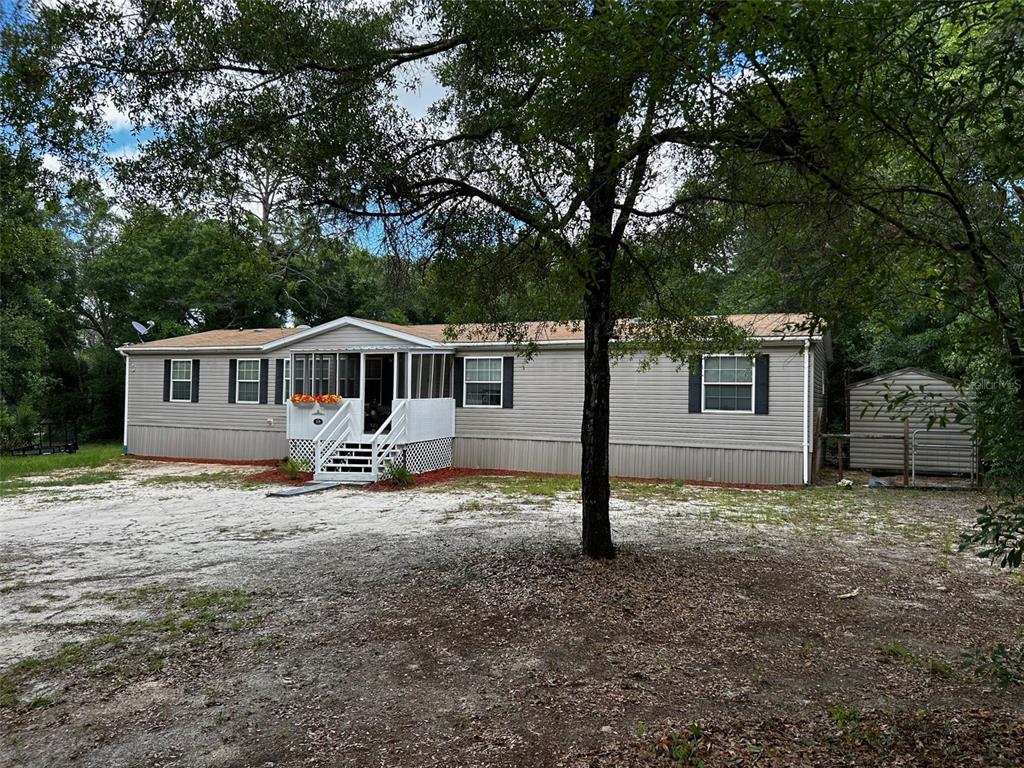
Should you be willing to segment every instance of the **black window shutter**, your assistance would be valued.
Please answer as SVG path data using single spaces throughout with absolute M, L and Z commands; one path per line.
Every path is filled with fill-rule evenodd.
M 407 352 L 399 352 L 398 356 L 397 377 L 398 375 L 397 388 L 397 397 L 401 399 L 406 398 L 405 390 L 406 380 L 406 364 Z
M 455 407 L 463 407 L 463 392 L 464 370 L 464 358 L 456 357 L 454 361 L 454 389 Z
M 755 377 L 754 414 L 769 414 L 769 357 L 766 353 L 756 356 L 755 369 Z
M 192 359 L 191 402 L 195 403 L 199 403 L 200 370 L 200 359 Z
M 274 403 L 279 405 L 283 403 L 284 364 L 284 359 L 277 359 L 275 365 L 275 390 Z
M 357 354 L 350 355 L 351 364 L 351 368 L 354 372 L 353 386 L 352 387 L 353 393 L 350 397 L 359 398 L 360 396 L 361 369 L 360 367 L 361 361 L 361 355 Z
M 693 413 L 702 413 L 702 359 L 694 362 L 696 370 L 690 370 L 689 375 L 688 404 L 688 412 Z
M 515 358 L 512 356 L 503 357 L 502 386 L 502 408 L 513 409 L 513 396 L 514 366 Z
M 259 404 L 268 404 L 269 371 L 269 360 L 265 358 L 260 361 Z
M 228 389 L 228 403 L 236 403 L 236 389 L 237 367 L 237 359 L 230 359 L 229 362 Z
M 171 378 L 171 359 L 164 359 L 164 366 L 163 391 L 163 401 L 167 402 L 170 400 Z

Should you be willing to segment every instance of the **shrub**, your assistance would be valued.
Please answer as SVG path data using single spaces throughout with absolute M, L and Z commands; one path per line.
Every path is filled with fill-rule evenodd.
M 1003 644 L 999 644 L 989 651 L 979 649 L 963 655 L 963 666 L 971 671 L 977 676 L 991 680 L 1003 689 L 1013 686 L 1024 686 L 1024 646 L 1013 648 L 1008 648 Z
M 308 462 L 299 460 L 289 457 L 282 462 L 279 466 L 282 473 L 292 479 L 296 479 L 300 473 L 309 472 L 309 466 Z
M 39 422 L 39 416 L 33 408 L 26 403 L 20 403 L 13 408 L 6 404 L 0 402 L 0 451 L 5 452 L 31 445 L 34 441 L 35 432 Z
M 384 463 L 384 474 L 392 484 L 401 487 L 406 487 L 414 484 L 414 475 L 403 465 L 387 459 Z

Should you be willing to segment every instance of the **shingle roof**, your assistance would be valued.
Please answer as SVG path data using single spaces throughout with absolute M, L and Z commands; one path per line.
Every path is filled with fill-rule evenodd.
M 806 337 L 811 316 L 803 314 L 766 313 L 762 314 L 743 314 L 729 315 L 727 319 L 756 337 L 773 337 L 777 336 Z M 402 325 L 378 321 L 365 321 L 385 328 L 401 331 L 433 341 L 458 343 L 500 341 L 498 335 L 484 325 L 474 324 L 459 325 L 454 327 L 454 340 L 445 336 L 446 324 Z M 577 323 L 525 322 L 526 337 L 535 341 L 566 341 L 583 340 L 583 321 Z
M 308 329 L 300 328 L 235 329 L 214 330 L 125 346 L 128 351 L 171 349 L 234 348 L 256 348 Z M 454 338 L 447 337 L 445 331 L 449 326 L 442 324 L 403 325 L 379 321 L 361 320 L 366 324 L 401 332 L 438 343 L 481 343 L 502 341 L 498 333 L 481 324 L 467 324 L 454 326 Z M 729 320 L 755 337 L 771 337 L 784 336 L 805 339 L 810 316 L 799 314 L 739 314 L 728 316 Z M 583 323 L 526 322 L 526 338 L 536 341 L 583 341 Z
M 306 328 L 284 328 L 234 329 L 213 330 L 130 345 L 130 349 L 187 348 L 213 348 L 260 347 L 269 342 L 297 333 Z

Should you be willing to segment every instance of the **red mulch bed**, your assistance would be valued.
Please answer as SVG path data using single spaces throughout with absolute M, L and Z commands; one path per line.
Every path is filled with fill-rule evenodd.
M 414 475 L 412 485 L 398 486 L 387 480 L 374 482 L 363 487 L 368 491 L 396 491 L 419 486 L 431 485 L 470 476 L 570 477 L 568 474 L 496 469 L 456 468 L 445 468 Z M 279 460 L 236 460 L 129 455 L 122 458 L 131 460 L 246 466 L 269 466 L 274 468 L 245 478 L 247 482 L 260 483 L 277 483 L 293 485 L 301 485 L 313 478 L 312 473 L 304 472 L 292 477 L 279 471 Z M 804 487 L 800 485 L 735 483 L 693 480 L 686 480 L 685 484 L 698 486 L 766 490 L 798 490 Z M 666 479 L 646 478 L 615 478 L 636 482 L 655 483 L 674 482 Z
M 406 486 L 398 486 L 388 480 L 378 481 L 364 486 L 366 490 L 377 491 L 397 491 L 420 486 L 431 485 L 470 476 L 509 476 L 532 477 L 571 477 L 567 474 L 495 469 L 459 468 L 446 468 L 413 475 L 413 484 Z M 682 481 L 687 485 L 759 490 L 802 490 L 802 485 L 734 483 L 692 480 Z M 649 478 L 616 478 L 632 482 L 655 483 L 675 482 L 671 480 Z
M 398 491 L 420 486 L 435 484 L 473 475 L 511 475 L 516 474 L 523 475 L 540 473 L 529 473 L 493 470 L 485 470 L 462 468 L 445 468 L 413 475 L 413 484 L 406 486 L 399 486 L 388 480 L 377 481 L 364 486 L 365 490 L 377 491 Z
M 220 465 L 253 466 L 275 466 L 281 461 L 276 459 L 258 460 L 196 458 L 173 457 L 141 455 L 130 454 L 121 458 L 125 460 L 154 461 L 160 462 L 183 463 L 215 464 Z
M 313 479 L 313 472 L 298 472 L 293 475 L 284 473 L 279 466 L 258 473 L 244 477 L 245 482 L 252 483 L 280 484 L 296 486 L 300 486 Z

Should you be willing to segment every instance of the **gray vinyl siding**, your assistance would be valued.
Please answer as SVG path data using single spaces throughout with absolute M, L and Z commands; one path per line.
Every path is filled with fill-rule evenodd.
M 233 460 L 244 461 L 282 459 L 288 455 L 288 442 L 284 432 L 256 430 L 198 428 L 193 426 L 137 426 L 129 425 L 128 436 L 129 451 L 131 455 L 183 458 Z
M 611 443 L 609 467 L 611 475 L 621 477 L 691 480 L 726 483 L 776 485 L 797 485 L 802 483 L 801 452 L 797 450 L 785 451 L 729 448 L 692 447 Z M 503 469 L 537 472 L 579 474 L 581 462 L 581 447 L 579 441 L 558 440 L 455 437 L 454 460 L 456 467 Z
M 885 397 L 888 391 L 894 396 L 910 387 L 916 392 L 924 385 L 925 391 L 937 393 L 945 400 L 954 400 L 957 395 L 955 388 L 945 380 L 915 371 L 903 371 L 859 385 L 852 385 L 849 391 L 850 433 L 850 466 L 854 468 L 902 472 L 904 451 L 903 444 L 904 428 L 900 413 L 888 413 L 885 409 Z M 972 464 L 972 440 L 969 433 L 954 434 L 942 432 L 929 432 L 918 437 L 919 445 L 915 461 L 917 473 L 970 473 Z M 927 428 L 927 413 L 914 413 L 908 408 L 910 431 Z M 869 434 L 886 436 L 881 438 L 871 438 L 863 436 Z M 958 425 L 951 423 L 946 428 L 960 429 Z M 937 423 L 932 429 L 941 429 Z
M 304 349 L 328 350 L 352 347 L 380 346 L 386 348 L 392 348 L 396 346 L 411 346 L 410 342 L 380 333 L 354 326 L 343 326 L 308 338 L 294 342 L 289 347 L 296 350 Z
M 220 354 L 194 352 L 162 355 L 130 355 L 127 407 L 128 453 L 138 455 L 196 458 L 247 459 L 282 458 L 286 453 L 286 406 L 273 404 L 276 382 L 276 358 L 288 356 L 285 351 L 264 355 L 242 353 Z M 229 359 L 263 359 L 269 359 L 268 404 L 228 403 Z M 200 359 L 199 402 L 163 402 L 163 396 L 164 359 Z
M 611 370 L 611 443 L 735 448 L 756 447 L 767 450 L 802 450 L 802 382 L 803 360 L 800 348 L 767 349 L 770 358 L 769 412 L 766 416 L 747 413 L 688 413 L 687 369 L 665 359 L 642 372 L 636 360 L 622 359 Z M 500 437 L 518 439 L 579 440 L 583 397 L 583 352 L 579 349 L 542 350 L 532 360 L 516 359 L 514 385 L 514 409 L 466 407 L 456 409 L 456 437 Z M 459 356 L 475 356 L 462 350 Z
M 812 467 L 812 476 L 816 478 L 821 466 L 823 454 L 822 448 L 822 441 L 816 437 L 825 431 L 827 421 L 826 398 L 826 372 L 827 360 L 826 349 L 821 345 L 811 345 L 811 391 L 809 421 L 809 450 L 811 455 L 809 459 Z
M 613 366 L 611 376 L 611 471 L 614 475 L 764 484 L 796 484 L 804 482 L 801 464 L 803 445 L 803 347 L 763 349 L 769 356 L 769 414 L 688 412 L 688 371 L 670 360 L 659 360 L 648 370 L 641 370 L 638 359 L 621 359 Z M 583 395 L 583 352 L 579 349 L 545 349 L 529 360 L 516 358 L 513 409 L 466 407 L 456 409 L 455 466 L 554 472 L 578 472 L 580 463 L 580 431 Z M 497 353 L 459 351 L 462 357 Z
M 813 353 L 813 404 L 814 408 L 824 408 L 826 401 L 826 366 L 827 364 L 825 351 L 820 347 L 815 347 Z

